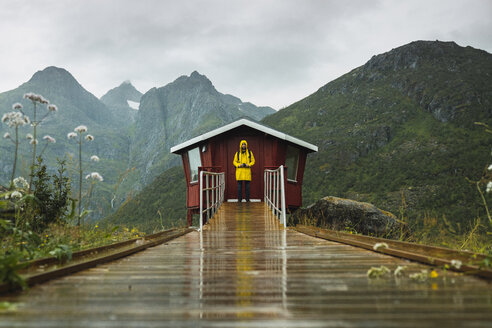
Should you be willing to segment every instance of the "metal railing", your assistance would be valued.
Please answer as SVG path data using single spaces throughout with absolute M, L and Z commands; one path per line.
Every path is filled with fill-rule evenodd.
M 265 169 L 264 174 L 264 200 L 266 204 L 270 207 L 274 215 L 276 215 L 286 228 L 286 208 L 285 193 L 284 170 L 284 166 L 282 165 L 276 169 Z
M 207 222 L 215 214 L 223 202 L 224 201 L 225 181 L 225 176 L 224 172 L 217 173 L 215 172 L 201 171 L 199 180 L 200 188 L 200 232 L 203 226 L 205 216 Z

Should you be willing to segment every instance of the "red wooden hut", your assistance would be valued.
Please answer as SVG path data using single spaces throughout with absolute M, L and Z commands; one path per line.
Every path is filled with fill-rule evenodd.
M 199 170 L 208 170 L 218 172 L 225 172 L 225 200 L 230 201 L 237 201 L 237 191 L 233 161 L 235 153 L 239 150 L 240 141 L 244 139 L 248 142 L 248 148 L 254 155 L 256 162 L 252 169 L 252 180 L 250 188 L 250 197 L 252 201 L 262 201 L 264 190 L 263 172 L 267 168 L 276 168 L 283 164 L 286 168 L 285 176 L 286 204 L 290 209 L 302 206 L 302 184 L 307 154 L 311 152 L 317 152 L 318 148 L 314 145 L 273 129 L 246 119 L 242 119 L 186 141 L 171 148 L 170 152 L 181 155 L 187 184 L 187 197 L 188 223 L 191 224 L 191 215 L 199 212 Z

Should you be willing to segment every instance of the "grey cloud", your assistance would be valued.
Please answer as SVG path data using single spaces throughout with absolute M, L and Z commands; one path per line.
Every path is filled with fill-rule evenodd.
M 0 76 L 13 76 L 12 80 L 20 81 L 44 66 L 55 65 L 67 68 L 90 91 L 99 96 L 128 78 L 142 91 L 167 84 L 179 76 L 197 70 L 208 76 L 221 92 L 230 93 L 259 105 L 268 105 L 279 108 L 290 104 L 315 91 L 325 83 L 362 64 L 373 55 L 418 39 L 455 39 L 462 45 L 470 45 L 490 51 L 492 46 L 489 35 L 491 3 L 486 1 L 417 0 L 409 2 L 356 0 L 348 1 L 323 0 L 160 1 L 156 0 L 128 1 L 115 0 L 53 1 L 46 0 L 30 1 L 0 0 L 0 28 L 9 44 L 18 45 L 21 53 L 15 56 L 5 50 L 0 53 L 0 62 L 9 64 L 0 68 Z M 22 74 L 11 68 L 16 61 L 23 61 Z M 6 79 L 0 82 L 1 91 L 10 80 Z

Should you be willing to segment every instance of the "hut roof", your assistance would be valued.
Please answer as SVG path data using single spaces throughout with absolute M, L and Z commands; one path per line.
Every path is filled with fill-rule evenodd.
M 251 121 L 247 119 L 241 119 L 216 129 L 193 138 L 175 146 L 171 147 L 170 152 L 173 153 L 178 153 L 182 150 L 189 147 L 236 128 L 244 125 L 280 139 L 285 140 L 292 143 L 307 149 L 312 152 L 318 152 L 318 147 L 314 145 L 304 141 L 281 132 L 257 123 Z

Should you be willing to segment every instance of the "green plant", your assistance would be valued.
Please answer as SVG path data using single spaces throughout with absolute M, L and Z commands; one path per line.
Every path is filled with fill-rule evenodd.
M 14 180 L 16 169 L 18 156 L 19 140 L 19 127 L 23 126 L 30 123 L 29 118 L 21 112 L 23 106 L 19 103 L 16 103 L 11 107 L 15 110 L 20 110 L 17 112 L 11 112 L 3 115 L 2 122 L 7 124 L 10 127 L 15 127 L 15 142 L 11 137 L 9 133 L 5 133 L 4 136 L 5 139 L 9 139 L 15 146 L 13 166 L 10 182 L 10 189 L 13 189 L 14 185 Z
M 36 158 L 36 147 L 38 143 L 37 134 L 37 128 L 42 122 L 49 114 L 57 111 L 58 109 L 56 105 L 50 104 L 48 100 L 43 97 L 43 96 L 31 92 L 24 94 L 24 98 L 30 100 L 33 105 L 33 115 L 31 121 L 31 125 L 33 128 L 33 135 L 28 134 L 27 138 L 32 146 L 32 158 L 30 175 L 29 188 L 29 192 L 31 192 L 31 187 L 32 179 L 34 175 L 34 170 Z M 38 117 L 37 106 L 42 104 L 46 105 L 47 112 L 40 118 Z M 22 112 L 22 108 L 18 109 Z
M 33 188 L 33 194 L 37 201 L 36 205 L 33 209 L 34 218 L 33 222 L 35 230 L 40 230 L 44 228 L 49 224 L 61 219 L 65 216 L 68 209 L 70 192 L 71 190 L 69 178 L 65 175 L 66 171 L 64 160 L 58 160 L 59 167 L 57 174 L 50 176 L 47 172 L 47 168 L 42 159 L 39 155 L 37 164 L 34 171 Z
M 367 272 L 367 277 L 372 279 L 376 279 L 388 277 L 391 272 L 386 266 L 381 266 L 379 267 L 371 267 Z
M 7 283 L 11 289 L 15 288 L 20 287 L 24 289 L 27 288 L 27 284 L 25 280 L 18 273 L 18 271 L 26 267 L 27 264 L 21 262 L 22 254 L 18 252 L 11 252 L 11 253 L 0 256 L 0 283 Z
M 58 244 L 53 250 L 49 252 L 49 254 L 57 258 L 60 264 L 62 264 L 71 261 L 72 257 L 72 251 L 70 246 L 62 244 Z
M 82 216 L 81 218 L 82 208 L 82 182 L 83 182 L 82 178 L 83 174 L 82 157 L 82 145 L 84 140 L 88 141 L 90 142 L 94 140 L 93 136 L 89 134 L 84 138 L 83 135 L 89 129 L 84 125 L 80 125 L 73 130 L 76 132 L 71 132 L 67 135 L 68 139 L 77 139 L 78 147 L 79 163 L 79 181 L 78 204 L 78 220 L 77 225 L 81 225 Z M 86 176 L 86 179 L 92 178 L 94 180 L 104 181 L 102 177 L 98 172 L 92 172 L 90 175 Z M 97 156 L 93 155 L 90 160 L 99 161 L 99 159 Z M 93 190 L 89 189 L 89 194 Z

